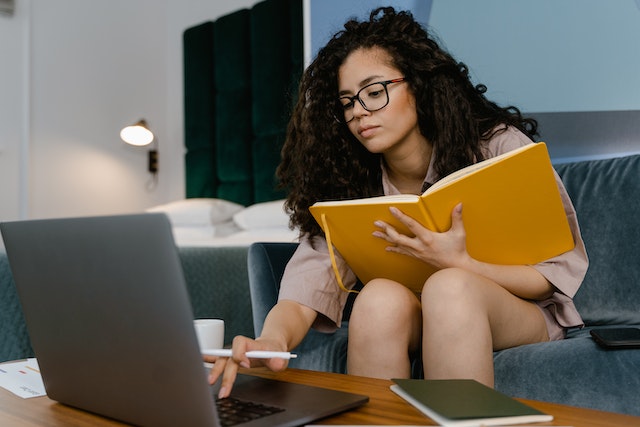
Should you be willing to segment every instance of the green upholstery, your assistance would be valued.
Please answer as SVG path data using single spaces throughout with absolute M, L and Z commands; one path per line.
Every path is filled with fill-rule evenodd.
M 302 6 L 299 0 L 272 0 L 258 3 L 251 9 L 251 55 L 252 71 L 251 80 L 253 91 L 252 120 L 254 135 L 252 147 L 254 174 L 254 193 L 256 203 L 284 197 L 284 193 L 276 191 L 274 172 L 280 158 L 280 151 L 285 138 L 285 131 L 290 114 L 293 95 L 296 91 L 302 68 Z
M 285 194 L 278 189 L 275 176 L 292 103 L 302 71 L 303 61 L 302 36 L 302 0 L 266 0 L 255 5 L 250 9 L 242 9 L 209 22 L 187 29 L 184 34 L 185 105 L 186 197 L 215 197 L 230 200 L 245 205 L 282 198 Z
M 250 10 L 244 9 L 220 18 L 214 23 L 214 48 L 213 53 L 216 63 L 213 75 L 216 89 L 215 100 L 215 117 L 211 119 L 216 122 L 215 147 L 215 169 L 220 182 L 217 197 L 228 199 L 246 205 L 251 203 L 253 198 L 252 179 L 251 146 L 252 135 L 251 122 L 251 104 L 252 100 L 250 52 Z
M 215 137 L 215 121 L 211 119 L 216 114 L 213 101 L 214 89 L 213 72 L 214 68 L 213 45 L 213 23 L 208 22 L 186 30 L 183 35 L 184 63 L 184 109 L 185 145 L 187 152 L 185 157 L 186 179 L 186 197 L 214 197 L 216 193 L 217 181 L 214 169 L 214 159 L 213 152 Z

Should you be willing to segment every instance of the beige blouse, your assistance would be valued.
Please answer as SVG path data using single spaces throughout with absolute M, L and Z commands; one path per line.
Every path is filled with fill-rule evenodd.
M 341 325 L 342 316 L 348 293 L 338 287 L 329 257 L 326 242 L 323 237 L 307 238 L 302 237 L 298 248 L 286 267 L 279 294 L 279 300 L 293 300 L 314 309 L 318 314 L 313 327 L 323 332 L 331 332 Z M 556 178 L 575 243 L 575 249 L 533 266 L 556 287 L 556 292 L 548 299 L 535 302 L 563 328 L 584 326 L 582 320 L 571 299 L 580 287 L 588 266 L 588 258 L 580 232 L 575 210 L 560 178 L 556 173 Z M 508 128 L 505 132 L 499 133 L 490 140 L 485 151 L 485 158 L 493 157 L 530 143 L 532 141 L 515 128 Z M 357 278 L 343 259 L 336 253 L 336 262 L 341 273 L 344 285 L 349 288 L 355 285 Z M 384 194 L 388 195 L 400 193 L 390 181 L 383 164 L 382 169 L 382 182 Z M 437 152 L 433 154 L 424 182 L 427 186 L 433 184 L 437 180 L 433 164 Z

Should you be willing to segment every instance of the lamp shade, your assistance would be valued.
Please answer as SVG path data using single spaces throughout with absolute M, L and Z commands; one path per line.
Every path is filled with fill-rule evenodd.
M 144 146 L 150 144 L 154 139 L 154 134 L 148 129 L 145 119 L 139 121 L 133 125 L 123 128 L 120 133 L 120 136 L 123 141 L 131 145 L 138 146 Z

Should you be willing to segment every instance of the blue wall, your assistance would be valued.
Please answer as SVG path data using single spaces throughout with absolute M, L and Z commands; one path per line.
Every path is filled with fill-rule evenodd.
M 390 1 L 344 0 L 309 0 L 311 17 L 311 44 L 313 55 L 344 22 L 350 16 L 364 18 L 375 6 L 386 5 L 411 10 L 419 21 L 426 23 L 446 48 L 459 60 L 464 62 L 470 67 L 474 81 L 488 85 L 490 98 L 504 105 L 513 104 L 528 112 L 546 112 L 640 110 L 640 0 L 532 0 L 526 1 L 504 0 L 400 0 Z
M 356 17 L 359 19 L 364 19 L 368 18 L 370 11 L 381 6 L 391 6 L 399 10 L 410 10 L 419 21 L 424 24 L 428 23 L 432 0 L 389 0 L 385 1 L 381 0 L 309 0 L 310 4 L 311 26 L 311 58 L 315 57 L 319 49 L 324 46 L 331 36 L 342 29 L 345 22 L 352 17 Z

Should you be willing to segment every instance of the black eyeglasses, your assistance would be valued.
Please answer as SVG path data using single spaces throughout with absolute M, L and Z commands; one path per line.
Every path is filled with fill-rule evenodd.
M 353 96 L 343 96 L 339 98 L 344 118 L 336 117 L 340 122 L 347 123 L 353 120 L 354 116 L 353 111 L 356 99 L 361 104 L 364 109 L 370 112 L 377 111 L 388 105 L 389 101 L 389 96 L 387 86 L 390 84 L 405 81 L 404 77 L 394 79 L 385 81 L 371 83 L 363 87 Z

